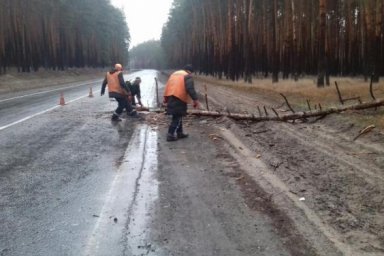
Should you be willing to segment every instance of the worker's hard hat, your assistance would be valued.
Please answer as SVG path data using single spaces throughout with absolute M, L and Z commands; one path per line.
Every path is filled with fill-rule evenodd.
M 121 71 L 123 68 L 121 64 L 117 63 L 115 65 L 115 69 L 119 71 Z

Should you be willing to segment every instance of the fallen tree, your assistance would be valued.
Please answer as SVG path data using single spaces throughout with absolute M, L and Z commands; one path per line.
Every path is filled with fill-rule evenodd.
M 188 110 L 188 114 L 193 115 L 201 116 L 220 117 L 227 117 L 232 118 L 238 120 L 250 120 L 258 122 L 259 121 L 286 121 L 305 120 L 309 118 L 319 117 L 323 117 L 330 114 L 337 113 L 341 113 L 347 111 L 361 110 L 373 108 L 377 108 L 384 105 L 384 100 L 374 100 L 374 101 L 346 106 L 336 107 L 332 107 L 327 109 L 323 109 L 298 112 L 294 112 L 290 114 L 284 114 L 280 115 L 275 109 L 272 109 L 275 115 L 273 116 L 266 115 L 262 116 L 260 111 L 258 116 L 254 114 L 244 113 L 233 113 L 229 111 L 220 112 L 220 111 L 194 110 Z M 138 111 L 148 111 L 161 113 L 165 111 L 164 109 L 154 109 L 142 108 Z
M 276 111 L 272 111 L 275 113 L 275 116 L 256 116 L 253 114 L 246 114 L 226 112 L 212 111 L 190 110 L 188 112 L 189 114 L 198 115 L 217 117 L 226 116 L 234 119 L 241 120 L 264 121 L 292 121 L 302 119 L 306 119 L 316 117 L 321 117 L 325 116 L 329 114 L 345 112 L 345 111 L 360 110 L 372 108 L 376 108 L 384 105 L 384 100 L 378 100 L 370 102 L 357 104 L 348 106 L 334 107 L 326 109 L 311 111 L 307 111 L 297 112 L 290 114 L 279 115 Z

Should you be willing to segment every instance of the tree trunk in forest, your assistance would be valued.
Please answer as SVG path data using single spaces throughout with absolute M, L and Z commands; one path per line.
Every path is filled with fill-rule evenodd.
M 326 16 L 326 0 L 319 0 L 319 18 L 320 22 L 319 27 L 319 34 L 318 39 L 319 43 L 318 54 L 318 71 L 317 86 L 320 87 L 324 87 L 324 80 L 326 72 L 326 64 L 325 59 L 326 61 L 325 50 L 325 44 Z
M 380 67 L 382 63 L 380 61 L 380 49 L 381 43 L 383 43 L 383 21 L 384 17 L 381 15 L 383 15 L 383 11 L 384 5 L 383 0 L 376 0 L 376 4 L 375 9 L 376 7 L 376 13 L 375 36 L 373 41 L 374 45 L 375 52 L 374 57 L 374 82 L 378 83 L 379 82 L 380 74 Z
M 292 25 L 291 23 L 292 31 L 292 75 L 294 79 L 294 81 L 298 81 L 299 71 L 299 67 L 298 69 L 299 64 L 298 51 L 298 38 L 296 24 L 297 24 L 296 19 L 297 21 L 299 15 L 296 15 L 296 8 L 294 0 L 291 0 L 291 8 L 292 12 L 291 19 Z M 300 10 L 298 10 L 299 14 Z
M 272 81 L 273 83 L 277 83 L 279 79 L 278 74 L 279 76 L 279 56 L 278 52 L 277 35 L 277 28 L 278 24 L 277 23 L 277 0 L 273 0 L 272 15 L 272 45 L 273 43 L 272 52 L 273 65 L 272 68 Z

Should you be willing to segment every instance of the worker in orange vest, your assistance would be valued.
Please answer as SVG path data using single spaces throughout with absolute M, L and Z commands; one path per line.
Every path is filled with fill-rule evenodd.
M 130 90 L 126 87 L 122 72 L 123 68 L 122 65 L 117 63 L 111 71 L 108 71 L 102 84 L 101 92 L 101 96 L 103 96 L 105 92 L 106 85 L 108 85 L 109 98 L 113 98 L 118 102 L 118 106 L 114 112 L 111 119 L 113 121 L 121 121 L 120 117 L 125 107 L 129 116 L 137 117 L 137 112 L 132 108 L 131 104 L 128 99 L 128 96 L 130 96 Z
M 194 71 L 192 65 L 189 64 L 183 67 L 183 69 L 172 73 L 167 82 L 164 93 L 164 99 L 163 103 L 167 105 L 167 114 L 172 115 L 172 120 L 169 126 L 167 137 L 167 141 L 175 141 L 179 139 L 186 138 L 189 136 L 183 132 L 182 117 L 186 115 L 187 111 L 187 103 L 193 102 L 193 107 L 197 108 L 199 104 L 196 91 L 195 91 L 193 79 L 191 75 Z

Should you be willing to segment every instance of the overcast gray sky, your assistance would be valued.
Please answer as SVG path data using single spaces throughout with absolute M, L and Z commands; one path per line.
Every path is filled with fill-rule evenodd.
M 119 8 L 124 8 L 131 37 L 131 41 L 130 48 L 139 44 L 146 41 L 153 39 L 157 40 L 160 39 L 162 28 L 164 24 L 167 20 L 169 11 L 172 5 L 173 0 L 111 0 L 113 5 Z

